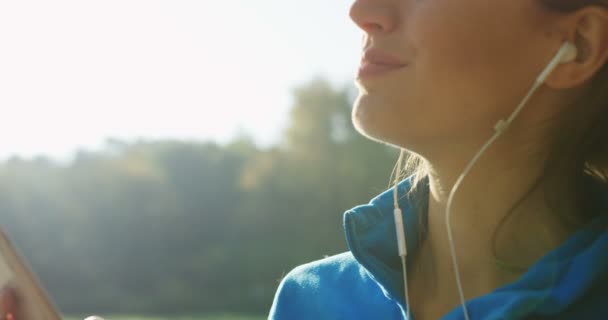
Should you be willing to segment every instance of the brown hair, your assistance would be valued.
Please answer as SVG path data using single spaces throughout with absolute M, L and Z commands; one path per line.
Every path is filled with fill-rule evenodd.
M 530 189 L 516 202 L 502 219 L 494 233 L 494 235 L 510 214 L 532 191 L 538 187 L 541 180 L 560 176 L 560 182 L 548 184 L 543 191 L 549 206 L 566 221 L 573 223 L 589 220 L 599 214 L 608 214 L 599 210 L 600 200 L 596 193 L 591 192 L 588 179 L 593 178 L 608 186 L 608 64 L 605 64 L 591 79 L 588 93 L 567 107 L 564 112 L 555 117 L 559 122 L 550 145 L 550 152 L 541 175 Z M 424 199 L 415 196 L 416 187 L 429 175 L 429 166 L 425 159 L 412 152 L 406 152 L 405 167 L 402 172 L 396 172 L 397 177 L 411 176 L 412 186 L 407 195 L 419 209 L 426 208 L 426 204 L 421 203 Z M 570 13 L 582 8 L 594 5 L 608 8 L 608 0 L 536 0 L 548 10 L 561 13 Z M 561 213 L 559 202 L 562 194 L 573 194 L 578 211 L 576 217 L 569 217 Z M 527 268 L 502 261 L 493 253 L 497 264 L 514 272 L 523 273 Z M 422 224 L 425 219 L 418 219 L 421 223 L 419 235 L 424 238 L 425 231 Z M 494 248 L 494 237 L 491 247 Z

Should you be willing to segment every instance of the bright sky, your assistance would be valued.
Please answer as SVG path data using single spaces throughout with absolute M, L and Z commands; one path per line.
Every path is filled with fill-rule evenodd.
M 0 107 L 4 115 L 0 127 L 0 159 L 16 153 L 26 157 L 43 154 L 58 158 L 68 157 L 76 148 L 96 149 L 108 137 L 127 139 L 146 138 L 212 139 L 222 142 L 230 139 L 240 127 L 249 132 L 263 145 L 273 143 L 283 128 L 291 101 L 290 89 L 322 74 L 338 85 L 353 82 L 360 55 L 361 33 L 347 15 L 352 0 L 109 0 L 100 1 L 80 0 L 20 0 L 16 1 L 0 1 Z

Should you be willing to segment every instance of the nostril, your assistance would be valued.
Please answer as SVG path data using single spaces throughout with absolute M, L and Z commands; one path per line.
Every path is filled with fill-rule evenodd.
M 381 25 L 382 24 L 370 22 L 368 23 L 366 23 L 362 24 L 361 28 L 366 32 L 371 33 L 376 31 L 382 31 L 383 29 Z

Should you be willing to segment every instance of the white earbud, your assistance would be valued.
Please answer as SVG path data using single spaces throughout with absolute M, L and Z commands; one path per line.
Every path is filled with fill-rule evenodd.
M 576 58 L 577 54 L 577 49 L 575 45 L 568 41 L 564 43 L 550 63 L 548 64 L 546 68 L 539 76 L 536 81 L 538 83 L 543 83 L 549 75 L 554 69 L 558 64 L 571 62 Z
M 560 62 L 565 63 L 573 61 L 577 56 L 577 47 L 573 44 L 570 42 L 565 42 L 561 49 L 560 50 L 564 52 L 566 52 L 561 57 Z M 560 54 L 559 51 L 558 54 Z

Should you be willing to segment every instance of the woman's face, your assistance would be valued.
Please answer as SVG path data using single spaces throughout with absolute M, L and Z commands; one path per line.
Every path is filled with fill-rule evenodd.
M 549 12 L 533 0 L 355 0 L 350 11 L 351 18 L 364 32 L 363 50 L 374 48 L 390 54 L 407 63 L 405 67 L 379 75 L 356 79 L 360 91 L 353 110 L 353 122 L 358 131 L 373 139 L 400 146 L 423 154 L 429 146 L 450 143 L 485 140 L 491 136 L 494 125 L 498 120 L 508 117 L 529 90 L 538 75 L 554 55 L 561 44 L 559 34 L 548 35 L 546 31 Z M 532 103 L 531 99 L 520 117 Z

